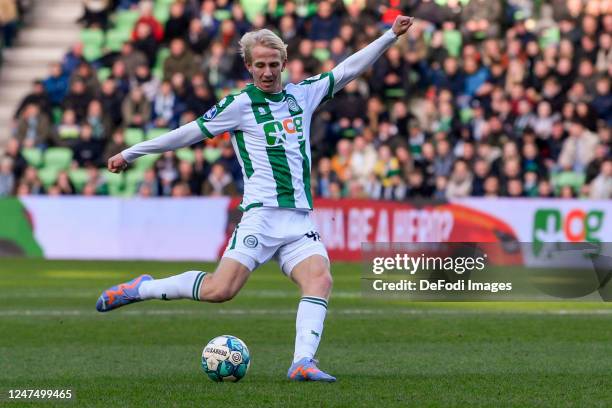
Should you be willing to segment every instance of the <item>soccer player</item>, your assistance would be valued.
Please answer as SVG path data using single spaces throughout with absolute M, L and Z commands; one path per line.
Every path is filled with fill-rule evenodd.
M 107 169 L 118 174 L 140 156 L 181 148 L 228 131 L 241 166 L 244 180 L 244 194 L 240 207 L 245 212 L 229 241 L 215 272 L 191 271 L 163 279 L 157 279 L 144 275 L 104 291 L 97 301 L 97 311 L 104 312 L 135 302 L 151 299 L 190 299 L 209 302 L 222 302 L 232 299 L 257 267 L 273 258 L 278 262 L 283 272 L 299 286 L 302 295 L 297 311 L 294 361 L 288 371 L 288 379 L 302 381 L 335 381 L 334 377 L 318 369 L 314 357 L 320 341 L 332 285 L 328 255 L 311 219 L 312 202 L 310 180 L 311 165 L 310 146 L 310 125 L 313 112 L 321 102 L 330 98 L 374 63 L 413 23 L 412 17 L 398 16 L 389 30 L 366 47 L 350 56 L 331 71 L 307 79 L 299 83 L 282 86 L 281 74 L 287 63 L 286 46 L 278 36 L 266 29 L 245 33 L 240 42 L 240 52 L 254 81 L 239 93 L 225 97 L 198 119 L 155 139 L 137 144 L 110 158 Z

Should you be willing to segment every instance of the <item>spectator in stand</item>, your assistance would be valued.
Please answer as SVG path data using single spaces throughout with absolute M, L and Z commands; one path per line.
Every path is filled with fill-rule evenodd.
M 208 33 L 203 29 L 202 22 L 196 18 L 191 19 L 187 33 L 185 34 L 185 38 L 186 44 L 193 53 L 197 55 L 202 55 L 208 48 L 210 44 L 211 39 Z
M 18 9 L 16 0 L 0 0 L 0 27 L 2 31 L 2 42 L 5 47 L 12 47 L 14 39 L 17 33 L 17 29 L 19 21 L 18 16 Z
M 184 38 L 188 30 L 190 22 L 190 17 L 185 8 L 184 2 L 176 1 L 170 5 L 170 18 L 165 22 L 164 37 L 164 42 L 168 43 L 175 38 Z
M 219 163 L 215 163 L 212 167 L 209 175 L 202 185 L 202 194 L 206 196 L 234 196 L 238 195 L 238 191 L 230 173 L 228 173 L 223 165 Z
M 66 93 L 69 81 L 69 75 L 63 71 L 62 64 L 56 63 L 52 63 L 50 66 L 50 74 L 43 82 L 43 84 L 52 104 L 55 106 L 61 105 Z
M 159 47 L 158 41 L 155 38 L 150 26 L 144 22 L 137 25 L 135 32 L 135 37 L 132 42 L 132 46 L 125 46 L 131 42 L 126 42 L 122 48 L 122 57 L 126 63 L 126 68 L 131 75 L 136 66 L 143 63 L 147 63 L 150 68 L 154 65 Z
M 590 192 L 589 196 L 593 199 L 605 199 L 607 200 L 612 199 L 612 160 L 608 159 L 601 164 L 601 170 L 598 176 L 594 178 L 590 185 Z
M 114 79 L 107 79 L 102 83 L 101 90 L 100 101 L 102 105 L 102 109 L 107 115 L 110 121 L 111 126 L 115 128 L 121 124 L 122 120 L 122 106 L 124 94 L 116 89 L 116 83 Z
M 84 14 L 79 20 L 79 22 L 83 23 L 86 27 L 91 28 L 106 29 L 108 25 L 108 19 L 111 8 L 111 0 L 83 0 Z
M 446 187 L 446 196 L 448 199 L 465 197 L 469 196 L 472 190 L 472 184 L 473 176 L 466 162 L 462 160 L 457 160 L 454 164 L 453 169 Z
M 330 187 L 332 183 L 338 183 L 339 181 L 337 174 L 332 170 L 331 162 L 329 158 L 324 157 L 319 161 L 318 166 L 315 185 L 316 186 L 315 191 L 316 196 L 327 198 L 331 198 L 331 191 Z
M 324 0 L 319 3 L 317 9 L 317 14 L 312 18 L 311 27 L 309 34 L 309 38 L 317 43 L 317 48 L 327 48 L 332 39 L 337 36 L 340 23 L 338 16 L 334 14 L 334 11 L 331 3 Z
M 164 63 L 164 79 L 168 80 L 176 73 L 182 73 L 189 79 L 196 73 L 197 67 L 199 64 L 199 59 L 188 49 L 186 47 L 183 39 L 177 38 L 170 42 L 170 54 Z
M 18 120 L 15 136 L 19 142 L 24 147 L 38 147 L 43 148 L 49 145 L 52 134 L 50 122 L 46 115 L 41 113 L 39 107 L 35 104 L 27 104 L 23 110 Z
M 62 105 L 62 110 L 67 110 L 69 109 L 74 111 L 78 122 L 82 121 L 85 117 L 87 108 L 93 98 L 92 94 L 88 92 L 85 84 L 82 80 L 77 78 L 73 82 L 68 93 L 64 99 Z
M 45 89 L 43 82 L 39 80 L 35 80 L 32 87 L 32 91 L 22 99 L 15 113 L 13 118 L 17 119 L 28 104 L 33 104 L 37 105 L 41 113 L 51 117 L 51 102 L 49 97 Z
M 73 184 L 70 180 L 66 171 L 61 171 L 58 175 L 57 180 L 51 188 L 56 190 L 59 195 L 72 195 L 76 194 L 76 190 Z M 51 194 L 50 192 L 47 194 Z
M 96 166 L 100 165 L 103 148 L 102 142 L 93 139 L 93 131 L 91 125 L 86 124 L 81 127 L 79 138 L 73 148 L 73 158 L 79 167 Z
M 158 43 L 162 41 L 164 37 L 163 27 L 159 21 L 153 16 L 153 2 L 149 0 L 141 0 L 139 4 L 140 11 L 141 15 L 140 16 L 134 25 L 134 29 L 132 33 L 132 40 L 136 41 L 138 37 L 137 34 L 137 30 L 140 24 L 145 24 L 149 26 L 152 34 L 155 39 Z
M 116 129 L 113 133 L 110 141 L 107 143 L 102 156 L 102 163 L 106 163 L 109 158 L 122 151 L 128 147 L 125 142 L 124 133 L 122 129 Z
M 159 178 L 158 178 L 154 169 L 150 168 L 145 171 L 143 178 L 143 180 L 139 182 L 136 189 L 138 195 L 148 197 L 154 197 L 160 195 L 161 187 Z
M 161 84 L 159 93 L 156 96 L 152 105 L 152 118 L 154 126 L 160 128 L 175 128 L 178 124 L 178 116 L 175 109 L 177 104 L 176 98 L 169 81 L 165 81 Z
M 19 188 L 22 194 L 33 195 L 37 195 L 44 194 L 45 190 L 41 181 L 38 176 L 37 169 L 31 166 L 28 166 L 25 171 L 21 182 Z
M 140 88 L 136 87 L 131 90 L 131 91 L 128 97 L 123 102 L 122 106 L 123 126 L 126 127 L 137 127 L 144 128 L 149 122 L 151 115 L 151 104 L 145 97 L 143 92 Z
M 581 172 L 585 171 L 587 166 L 594 156 L 595 148 L 598 143 L 597 135 L 591 132 L 583 126 L 580 120 L 573 119 L 569 127 L 569 136 L 564 143 L 559 158 L 558 163 L 561 168 L 572 171 Z
M 13 160 L 7 157 L 2 157 L 0 160 L 0 197 L 3 197 L 13 195 L 15 187 L 16 182 L 14 173 L 13 168 Z
M 54 134 L 54 145 L 61 147 L 74 147 L 79 137 L 81 131 L 81 127 L 78 122 L 75 111 L 71 109 L 66 109 L 62 115 L 61 122 L 56 127 Z

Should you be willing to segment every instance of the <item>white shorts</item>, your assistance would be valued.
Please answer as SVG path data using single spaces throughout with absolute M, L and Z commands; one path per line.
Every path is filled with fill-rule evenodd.
M 234 259 L 246 266 L 252 271 L 262 264 L 273 258 L 279 263 L 283 272 L 289 276 L 296 265 L 303 260 L 313 255 L 320 255 L 329 261 L 328 254 L 312 221 L 309 211 L 264 207 L 257 207 L 245 212 L 229 240 L 223 256 Z

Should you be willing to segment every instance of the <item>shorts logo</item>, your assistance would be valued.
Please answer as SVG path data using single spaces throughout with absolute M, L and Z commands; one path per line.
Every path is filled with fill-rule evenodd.
M 244 245 L 248 248 L 253 248 L 257 247 L 258 243 L 258 239 L 253 235 L 248 235 L 244 237 L 243 241 Z
M 306 237 L 314 240 L 315 241 L 320 241 L 321 239 L 321 238 L 318 232 L 314 231 L 311 231 L 305 234 Z
M 214 106 L 209 109 L 203 116 L 203 120 L 204 119 L 208 121 L 212 120 L 217 114 L 217 108 L 215 104 Z

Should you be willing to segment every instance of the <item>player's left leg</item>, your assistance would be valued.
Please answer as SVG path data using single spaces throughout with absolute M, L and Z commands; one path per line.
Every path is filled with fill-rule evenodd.
M 291 278 L 300 288 L 302 296 L 299 303 L 296 321 L 296 333 L 294 359 L 293 363 L 288 372 L 288 377 L 293 380 L 305 381 L 325 381 L 334 382 L 335 378 L 318 369 L 317 363 L 314 359 L 323 331 L 324 321 L 326 316 L 328 301 L 332 286 L 332 279 L 329 268 L 328 258 L 318 254 L 314 254 L 298 263 L 291 271 Z

